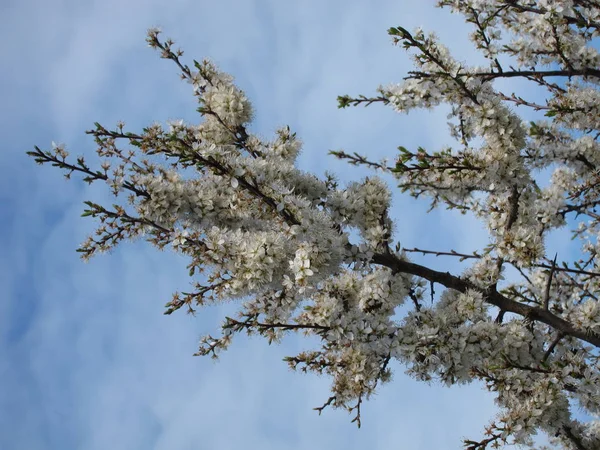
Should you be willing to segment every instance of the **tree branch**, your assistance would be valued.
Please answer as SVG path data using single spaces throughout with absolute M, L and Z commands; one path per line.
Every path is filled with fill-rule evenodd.
M 446 272 L 439 272 L 418 264 L 403 260 L 392 254 L 378 253 L 373 255 L 373 262 L 389 268 L 395 273 L 407 273 L 421 277 L 431 282 L 436 282 L 448 288 L 464 293 L 468 289 L 472 289 L 482 293 L 485 301 L 507 312 L 511 312 L 545 324 L 566 335 L 578 338 L 600 348 L 600 336 L 592 334 L 585 330 L 579 329 L 569 322 L 540 307 L 532 307 L 510 299 L 502 295 L 493 287 L 483 289 L 464 279 Z

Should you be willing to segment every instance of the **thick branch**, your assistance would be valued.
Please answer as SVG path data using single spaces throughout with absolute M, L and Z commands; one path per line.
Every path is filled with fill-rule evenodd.
M 378 253 L 373 256 L 373 263 L 388 267 L 395 273 L 406 273 L 418 276 L 427 280 L 464 293 L 468 289 L 480 291 L 483 295 L 485 301 L 501 309 L 545 324 L 566 335 L 575 337 L 600 348 L 600 337 L 577 328 L 567 321 L 540 307 L 532 307 L 510 299 L 501 294 L 493 287 L 483 289 L 464 279 L 446 272 L 439 272 L 421 265 L 402 260 L 392 254 Z

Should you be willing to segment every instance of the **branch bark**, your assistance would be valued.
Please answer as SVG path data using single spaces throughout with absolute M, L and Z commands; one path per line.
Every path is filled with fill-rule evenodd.
M 498 292 L 494 286 L 483 289 L 466 280 L 447 272 L 440 272 L 418 264 L 402 260 L 392 254 L 382 253 L 373 254 L 373 262 L 389 268 L 395 273 L 405 273 L 415 275 L 463 293 L 468 289 L 476 290 L 482 293 L 485 301 L 507 312 L 514 313 L 533 321 L 538 321 L 547 325 L 564 335 L 575 337 L 600 348 L 600 336 L 578 328 L 569 322 L 557 316 L 544 308 L 529 306 L 508 298 Z

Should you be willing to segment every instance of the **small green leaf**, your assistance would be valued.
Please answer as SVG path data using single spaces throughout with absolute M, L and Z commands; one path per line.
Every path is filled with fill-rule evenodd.
M 337 97 L 338 103 L 338 109 L 342 109 L 348 107 L 350 104 L 350 97 L 347 95 L 343 95 L 345 96 L 339 96 Z

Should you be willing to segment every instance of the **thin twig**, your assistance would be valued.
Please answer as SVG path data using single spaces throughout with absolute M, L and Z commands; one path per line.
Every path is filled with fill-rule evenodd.
M 550 291 L 552 280 L 556 265 L 557 253 L 556 253 L 552 264 L 552 268 L 551 268 L 546 286 L 543 301 L 543 305 L 544 309 L 548 310 L 549 307 Z

